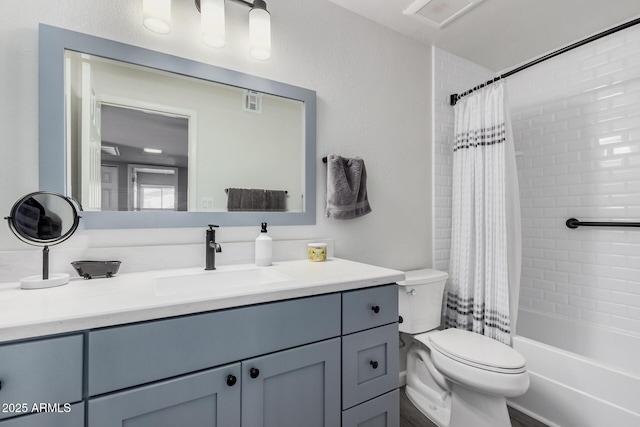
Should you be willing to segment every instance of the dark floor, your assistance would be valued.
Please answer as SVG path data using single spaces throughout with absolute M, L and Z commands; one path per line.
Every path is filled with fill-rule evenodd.
M 438 427 L 424 416 L 409 400 L 406 395 L 403 386 L 400 390 L 400 427 Z M 512 423 L 512 427 L 547 427 L 546 425 L 510 407 L 508 407 Z

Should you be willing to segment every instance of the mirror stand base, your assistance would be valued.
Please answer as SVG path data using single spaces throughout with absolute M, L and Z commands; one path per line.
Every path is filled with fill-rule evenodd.
M 69 274 L 63 273 L 53 273 L 55 274 L 50 274 L 48 279 L 45 279 L 40 275 L 31 276 L 20 279 L 21 289 L 42 289 L 60 286 L 67 284 L 69 281 Z

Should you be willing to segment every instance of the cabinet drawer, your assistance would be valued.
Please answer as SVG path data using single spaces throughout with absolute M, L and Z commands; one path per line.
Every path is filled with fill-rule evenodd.
M 342 413 L 342 427 L 399 427 L 400 423 L 399 408 L 399 389 L 396 390 L 352 408 Z
M 1 384 L 0 401 L 4 404 L 20 404 L 15 407 L 9 407 L 5 410 L 0 411 L 0 419 L 23 414 L 27 406 L 27 412 L 31 412 L 32 404 L 51 403 L 73 403 L 82 400 L 83 346 L 83 337 L 79 335 L 70 336 L 36 341 L 4 345 L 0 346 L 0 380 Z
M 84 427 L 84 403 L 79 403 L 70 405 L 69 412 L 53 413 L 40 413 L 28 415 L 10 419 L 4 421 L 0 421 L 0 427 L 80 427 Z
M 347 334 L 399 321 L 398 320 L 398 297 L 397 284 L 384 286 L 354 291 L 344 293 L 342 304 L 343 334 Z
M 342 362 L 343 370 L 342 379 L 343 401 L 343 409 L 346 409 L 377 396 L 381 395 L 398 387 L 399 371 L 398 328 L 396 323 L 388 325 L 343 337 L 342 346 Z
M 229 365 L 129 390 L 90 400 L 88 408 L 88 425 L 92 427 L 155 427 L 189 425 L 189 426 L 240 427 L 240 414 L 241 372 L 240 363 Z
M 331 294 L 314 297 L 252 306 L 93 331 L 89 333 L 89 371 L 88 385 L 91 396 L 209 368 L 276 351 L 330 338 L 340 336 L 340 294 Z

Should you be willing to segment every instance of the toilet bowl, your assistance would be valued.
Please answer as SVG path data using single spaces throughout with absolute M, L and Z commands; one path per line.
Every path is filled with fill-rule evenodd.
M 510 347 L 490 338 L 464 330 L 455 329 L 439 330 L 443 292 L 447 277 L 447 273 L 427 269 L 407 272 L 405 281 L 399 282 L 399 310 L 401 318 L 400 331 L 412 335 L 412 340 L 407 353 L 406 392 L 409 399 L 423 414 L 440 427 L 511 427 L 505 398 L 522 395 L 529 388 L 529 378 L 524 357 Z

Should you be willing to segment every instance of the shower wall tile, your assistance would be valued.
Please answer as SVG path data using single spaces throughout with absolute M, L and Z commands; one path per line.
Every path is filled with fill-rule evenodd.
M 565 221 L 570 217 L 596 221 L 640 221 L 640 62 L 640 28 L 633 27 L 564 54 L 510 77 L 507 82 L 516 150 L 523 153 L 517 158 L 522 213 L 523 249 L 520 307 L 640 334 L 640 229 L 566 228 Z M 448 271 L 450 246 L 453 122 L 453 108 L 449 106 L 449 94 L 463 91 L 493 77 L 493 72 L 434 47 L 434 186 L 435 268 Z
M 495 73 L 469 61 L 434 47 L 433 52 L 433 82 L 434 106 L 433 110 L 434 130 L 434 256 L 433 264 L 434 268 L 443 271 L 449 271 L 449 259 L 451 224 L 452 158 L 454 117 L 453 108 L 449 104 L 449 96 L 453 93 L 461 93 L 476 85 L 480 82 L 484 82 L 494 77 Z M 536 113 L 532 113 L 532 117 L 537 117 Z
M 524 154 L 517 158 L 519 177 L 523 233 L 523 263 L 520 307 L 640 334 L 640 229 L 582 227 L 573 231 L 565 226 L 566 218 L 573 217 L 586 221 L 640 221 L 640 69 L 640 28 L 633 27 L 559 56 L 508 78 L 508 86 L 516 149 Z

